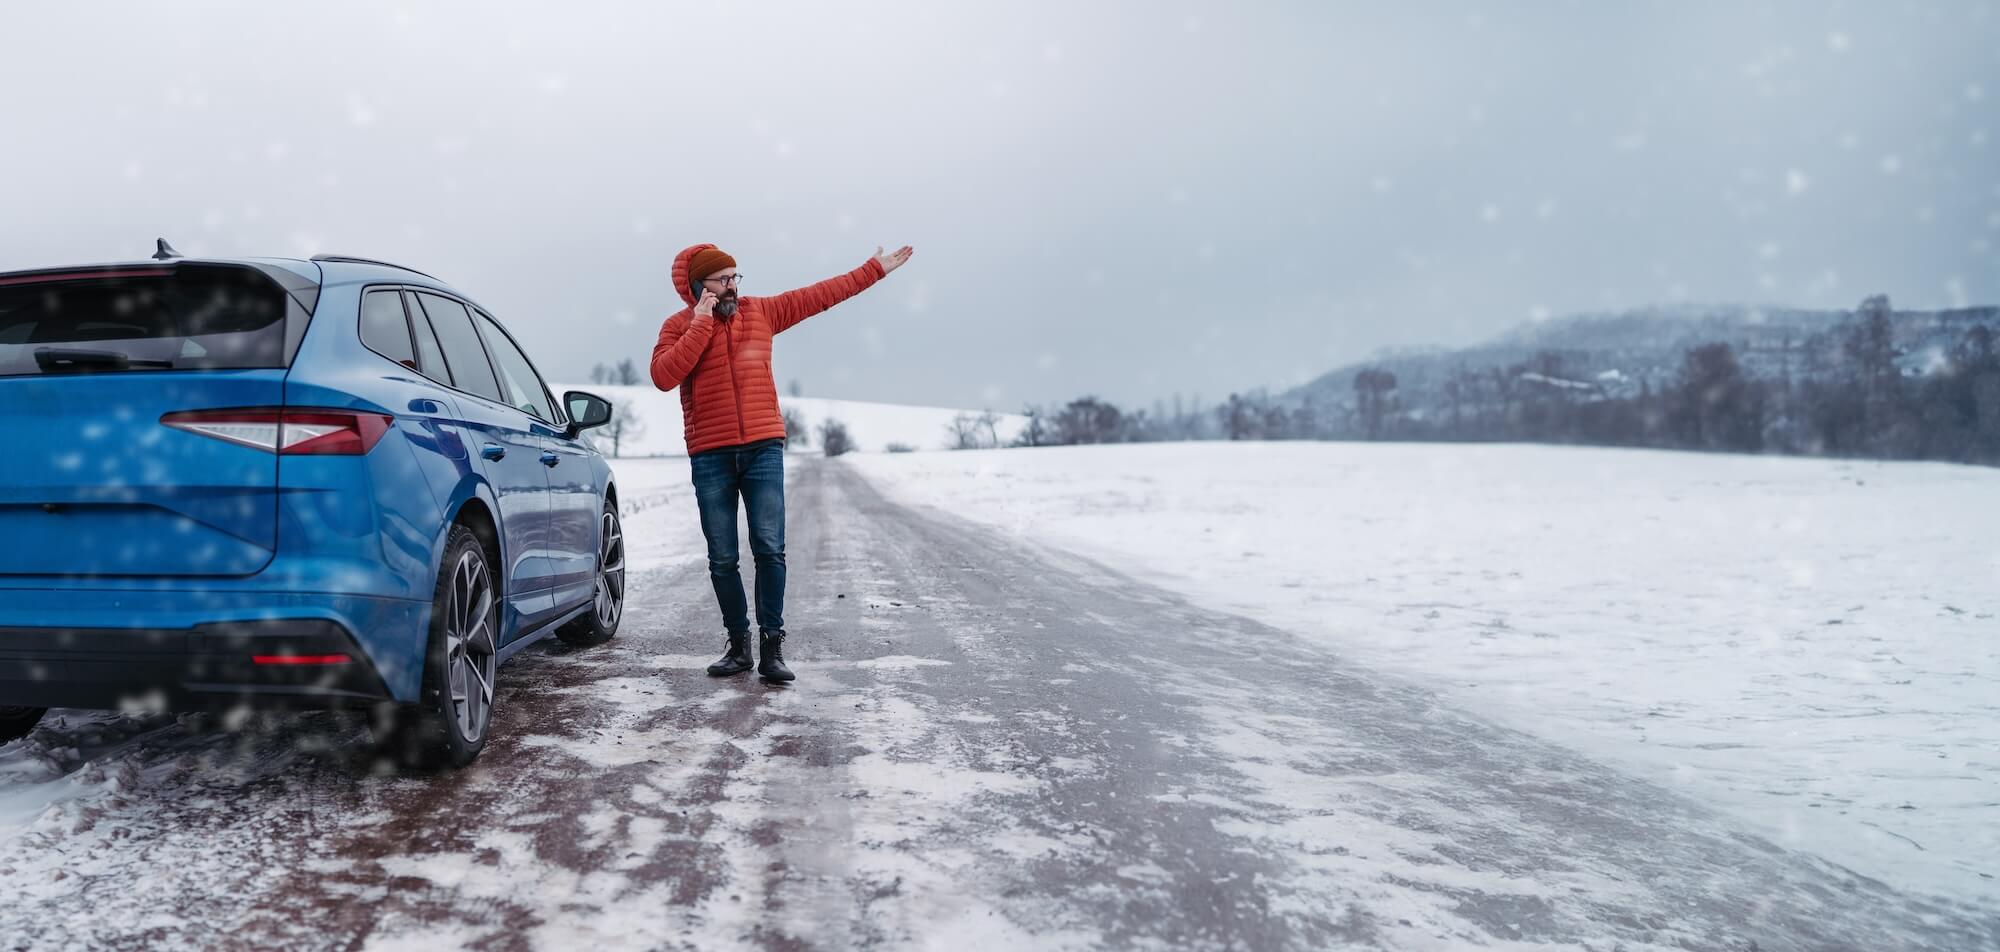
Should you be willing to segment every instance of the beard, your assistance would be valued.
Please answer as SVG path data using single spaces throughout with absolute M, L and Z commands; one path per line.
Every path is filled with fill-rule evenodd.
M 725 320 L 732 318 L 738 309 L 738 295 L 736 291 L 730 290 L 719 296 L 713 310 L 714 314 L 718 317 Z

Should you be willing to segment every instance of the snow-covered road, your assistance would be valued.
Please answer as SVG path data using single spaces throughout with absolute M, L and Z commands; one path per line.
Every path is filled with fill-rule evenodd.
M 34 814 L 0 828 L 0 946 L 34 948 L 944 948 L 1280 948 L 1971 949 L 2000 946 L 1991 915 L 1909 895 L 1753 835 L 1726 815 L 1552 745 L 1461 713 L 1431 694 L 1252 620 L 1208 610 L 1080 558 L 1029 548 L 973 523 L 892 504 L 845 463 L 795 458 L 789 539 L 795 687 L 707 679 L 699 670 L 721 647 L 684 488 L 665 478 L 628 497 L 627 533 L 650 550 L 620 637 L 601 649 L 534 648 L 503 669 L 493 742 L 471 770 L 434 776 L 380 775 L 353 731 L 329 715 L 162 719 L 81 718 L 0 750 L 0 802 Z

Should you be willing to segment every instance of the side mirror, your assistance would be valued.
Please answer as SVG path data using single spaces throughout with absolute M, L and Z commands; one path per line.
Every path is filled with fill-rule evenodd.
M 572 435 L 585 429 L 604 425 L 611 420 L 613 413 L 612 405 L 604 399 L 595 395 L 578 391 L 567 391 L 564 396 L 564 403 L 572 422 L 569 428 Z

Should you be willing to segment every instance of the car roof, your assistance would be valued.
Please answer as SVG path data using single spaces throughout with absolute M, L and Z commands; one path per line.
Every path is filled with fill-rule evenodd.
M 348 256 L 318 255 L 303 264 L 320 267 L 324 273 L 323 285 L 358 283 L 390 283 L 437 291 L 460 299 L 491 315 L 485 307 L 461 290 L 436 277 L 409 267 L 379 260 Z
M 386 272 L 416 276 L 441 287 L 447 287 L 442 280 L 415 268 L 381 260 L 349 255 L 319 254 L 307 259 L 279 256 L 202 257 L 186 256 L 94 262 L 82 264 L 48 266 L 0 271 L 0 277 L 23 277 L 38 274 L 54 274 L 111 270 L 158 268 L 182 263 L 279 266 L 309 280 L 329 282 L 357 276 L 374 277 Z
M 175 257 L 166 260 L 148 259 L 136 259 L 47 266 L 0 271 L 0 278 L 32 277 L 38 275 L 83 274 L 102 271 L 141 270 L 155 269 L 183 263 L 237 265 L 276 266 L 314 283 L 320 282 L 323 276 L 320 266 L 313 261 L 280 257 L 239 257 L 235 258 Z
M 101 262 L 0 271 L 0 278 L 31 278 L 38 275 L 84 274 L 103 271 L 149 270 L 181 264 L 242 265 L 281 269 L 297 277 L 302 283 L 318 286 L 364 281 L 382 281 L 426 287 L 465 298 L 462 292 L 434 276 L 411 267 L 381 260 L 349 255 L 321 254 L 306 258 L 271 256 L 211 257 L 181 256 Z

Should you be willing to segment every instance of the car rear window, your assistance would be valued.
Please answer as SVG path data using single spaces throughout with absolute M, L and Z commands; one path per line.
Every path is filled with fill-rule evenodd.
M 398 363 L 414 369 L 417 364 L 410 331 L 399 292 L 395 290 L 373 291 L 364 296 L 361 312 L 361 336 L 365 345 L 376 352 Z
M 169 370 L 275 368 L 287 365 L 286 318 L 297 310 L 286 291 L 258 269 L 229 265 L 182 264 L 159 267 L 8 276 L 0 279 L 0 376 Z

